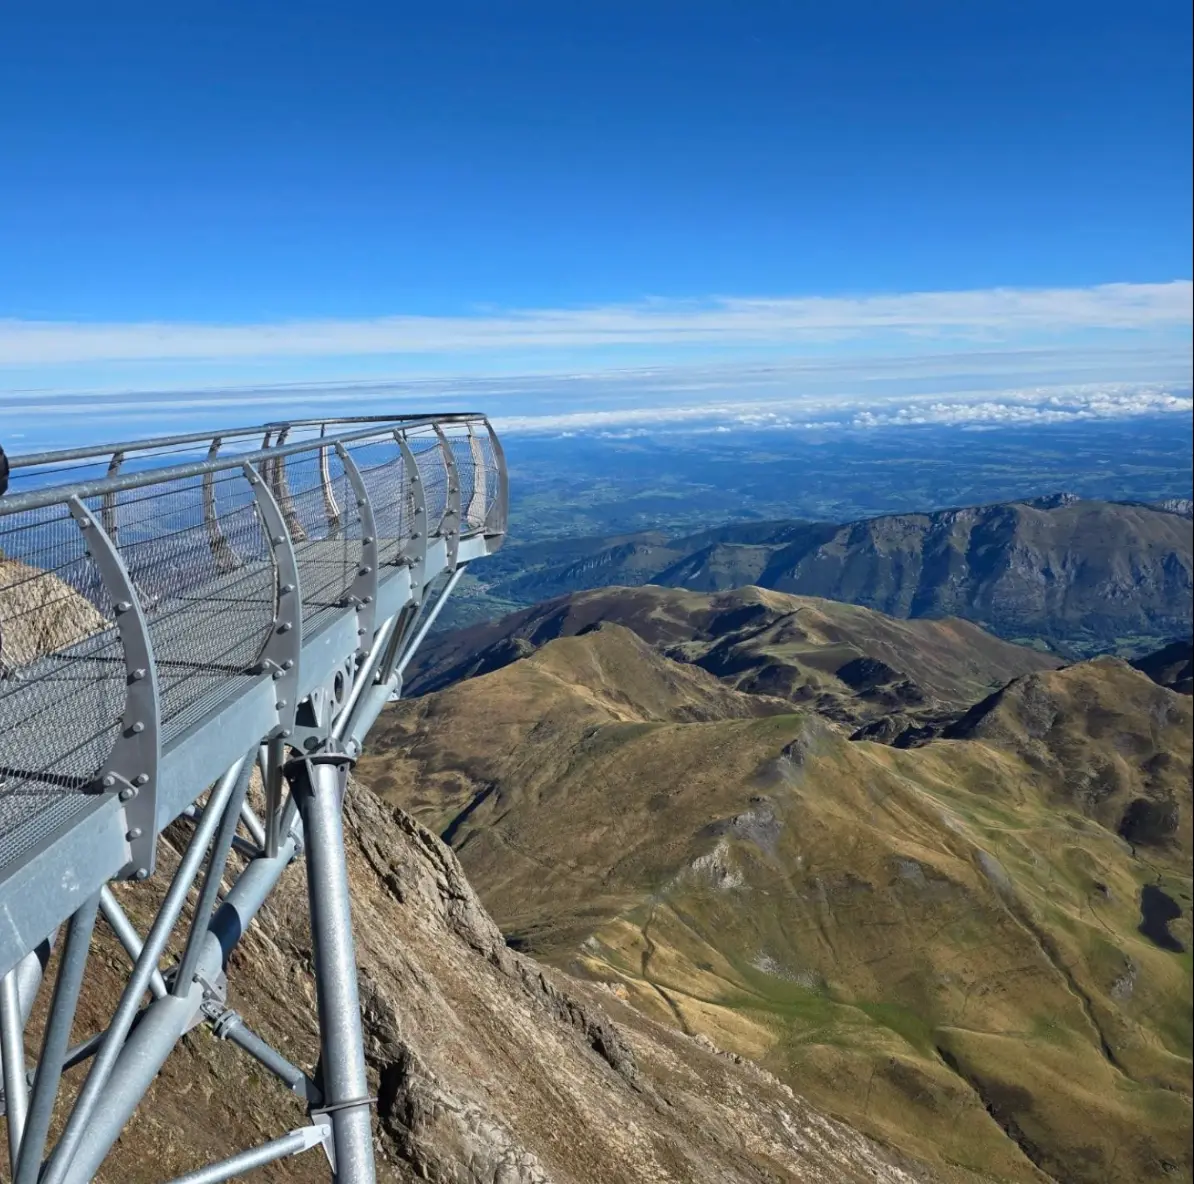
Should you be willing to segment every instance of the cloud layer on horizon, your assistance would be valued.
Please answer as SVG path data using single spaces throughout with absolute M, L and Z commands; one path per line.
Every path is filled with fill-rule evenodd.
M 602 350 L 610 347 L 777 346 L 869 338 L 932 338 L 979 341 L 1101 330 L 1135 333 L 1189 328 L 1193 320 L 1194 282 L 1176 280 L 1151 284 L 1107 284 L 1084 288 L 998 289 L 840 297 L 754 298 L 721 297 L 698 301 L 649 300 L 634 304 L 576 309 L 532 309 L 449 317 L 393 316 L 353 320 L 315 320 L 251 324 L 58 322 L 12 319 L 0 320 L 0 367 L 26 367 L 141 360 L 198 360 L 491 354 L 514 350 Z

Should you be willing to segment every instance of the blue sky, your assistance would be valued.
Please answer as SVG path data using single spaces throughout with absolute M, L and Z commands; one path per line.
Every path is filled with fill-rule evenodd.
M 1183 1 L 843 0 L 839 3 L 397 4 L 80 4 L 11 0 L 0 16 L 0 407 L 12 432 L 49 413 L 41 394 L 309 383 L 398 382 L 393 398 L 455 397 L 521 414 L 516 377 L 556 374 L 560 413 L 585 410 L 585 375 L 612 370 L 625 392 L 645 368 L 714 375 L 724 403 L 750 369 L 804 367 L 792 399 L 818 395 L 809 366 L 939 366 L 948 354 L 962 394 L 981 357 L 1013 387 L 1070 384 L 1189 386 L 1191 237 L 1190 6 Z

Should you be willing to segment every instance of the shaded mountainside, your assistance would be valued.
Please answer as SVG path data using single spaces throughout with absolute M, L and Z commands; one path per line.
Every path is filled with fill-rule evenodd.
M 776 695 L 752 693 L 667 654 L 698 643 L 716 650 L 717 614 L 774 609 L 772 594 L 678 599 L 654 589 L 621 606 L 621 623 L 590 629 L 602 606 L 582 595 L 521 620 L 526 656 L 387 710 L 361 767 L 371 786 L 445 836 L 511 944 L 615 991 L 644 1014 L 756 1061 L 822 1109 L 942 1170 L 971 1169 L 1002 1179 L 1086 1183 L 1191 1180 L 1191 701 L 1117 659 L 1025 671 L 942 726 L 950 731 L 911 749 L 850 740 L 850 726 Z
M 1159 650 L 1135 661 L 1131 664 L 1145 673 L 1157 683 L 1184 694 L 1194 694 L 1194 644 L 1189 640 L 1176 640 Z
M 1190 630 L 1192 611 L 1192 543 L 1189 501 L 1177 500 L 1155 504 L 1090 501 L 1059 495 L 1049 498 L 915 514 L 888 515 L 845 524 L 785 522 L 732 525 L 676 539 L 657 533 L 565 541 L 510 548 L 484 572 L 484 594 L 503 604 L 528 603 L 604 585 L 656 584 L 712 592 L 749 584 L 854 603 L 900 617 L 962 616 L 1012 640 L 1039 639 L 1073 656 L 1108 649 L 1143 650 Z
M 345 802 L 346 833 L 371 1093 L 377 1093 L 376 1138 L 381 1182 L 457 1184 L 856 1184 L 981 1184 L 978 1176 L 932 1169 L 884 1148 L 812 1108 L 783 1083 L 755 1065 L 653 1021 L 605 987 L 573 980 L 507 948 L 448 848 L 413 819 L 353 783 Z M 102 1184 L 146 1184 L 168 1178 L 304 1124 L 302 1103 L 203 1025 L 193 1030 L 171 1057 L 98 1178 Z M 292 867 L 231 960 L 229 1000 L 253 1027 L 301 1066 L 314 1067 L 317 1050 L 303 862 Z M 97 1030 L 122 987 L 125 955 L 102 928 L 77 1023 L 79 1032 Z M 328 1165 L 318 1150 L 253 1173 L 263 1181 L 327 1181 Z M 117 892 L 136 923 L 148 927 L 154 890 L 148 885 Z M 178 864 L 172 827 L 164 841 L 158 891 Z M 44 1018 L 44 1000 L 31 1025 L 30 1051 L 34 1050 Z M 68 1096 L 83 1078 L 78 1068 L 63 1083 Z
M 408 695 L 441 688 L 465 677 L 498 669 L 557 638 L 581 635 L 599 627 L 622 626 L 664 655 L 718 676 L 724 684 L 772 699 L 812 705 L 823 715 L 855 724 L 898 712 L 905 727 L 961 710 L 1018 675 L 1056 667 L 1058 658 L 1002 641 L 963 620 L 899 620 L 859 607 L 817 598 L 787 595 L 749 587 L 715 595 L 648 586 L 602 589 L 553 600 L 493 622 L 430 638 L 418 657 Z M 769 710 L 788 710 L 780 703 Z

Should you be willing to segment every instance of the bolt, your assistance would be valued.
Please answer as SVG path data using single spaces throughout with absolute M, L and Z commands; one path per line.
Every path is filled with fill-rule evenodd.
M 363 598 L 363 603 L 367 605 L 373 603 L 373 598 L 371 595 Z
M 291 735 L 291 730 L 287 729 L 283 729 L 281 733 L 281 738 L 289 738 Z
M 290 671 L 294 666 L 294 661 L 291 659 L 286 659 L 282 665 L 284 670 Z
M 363 565 L 359 570 L 359 574 L 364 575 L 368 575 L 373 571 L 372 566 L 368 565 Z
M 110 774 L 103 776 L 101 784 L 106 788 L 112 788 L 115 784 L 116 780 L 114 776 Z
M 140 773 L 133 780 L 133 785 L 142 786 L 148 783 L 150 777 L 145 773 Z
M 373 544 L 374 540 L 373 536 L 364 536 L 362 539 L 363 544 Z
M 277 701 L 276 706 L 279 710 L 283 709 L 287 706 L 287 702 L 285 699 L 281 699 Z
M 283 670 L 275 670 L 272 674 L 272 678 L 276 681 L 281 679 L 283 676 Z
M 140 733 L 144 731 L 145 727 L 144 723 L 141 721 L 136 721 L 131 726 L 130 730 L 134 733 Z
M 147 673 L 145 669 L 139 668 L 133 671 L 131 677 L 133 681 L 139 681 L 145 678 Z
M 417 483 L 421 481 L 421 477 L 418 473 L 412 474 L 412 483 Z
M 292 627 L 292 623 L 288 621 L 284 621 L 279 624 L 278 629 L 278 633 L 287 633 Z
M 120 790 L 119 795 L 119 799 L 122 801 L 128 801 L 135 797 L 137 791 L 129 786 Z
M 122 600 L 116 604 L 115 608 L 118 613 L 123 613 L 128 611 L 132 608 L 132 604 L 126 600 Z
M 142 833 L 141 828 L 135 827 L 127 831 L 126 838 L 130 841 L 135 840 L 141 837 Z
M 147 868 L 137 868 L 134 878 L 139 881 L 143 881 L 149 877 L 149 872 Z
M 356 502 L 358 507 L 364 507 L 367 503 L 366 498 L 358 498 Z
M 271 540 L 273 544 L 278 545 L 282 545 L 286 540 L 284 535 L 279 534 L 272 536 Z
M 280 591 L 285 594 L 292 593 L 295 589 L 295 585 L 288 583 L 281 585 Z

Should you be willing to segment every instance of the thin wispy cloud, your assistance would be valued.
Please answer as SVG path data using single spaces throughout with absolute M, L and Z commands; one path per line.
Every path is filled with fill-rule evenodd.
M 512 350 L 577 350 L 624 346 L 773 346 L 864 337 L 887 337 L 997 340 L 1026 335 L 1096 330 L 1137 331 L 1188 327 L 1191 323 L 1194 286 L 1188 279 L 1156 284 L 1109 284 L 1085 288 L 1017 289 L 912 293 L 855 297 L 725 298 L 681 302 L 653 300 L 631 305 L 575 309 L 540 309 L 451 317 L 395 316 L 358 320 L 320 320 L 249 324 L 158 323 L 94 323 L 0 320 L 0 366 L 32 366 L 131 360 L 356 357 L 374 355 L 486 354 Z

